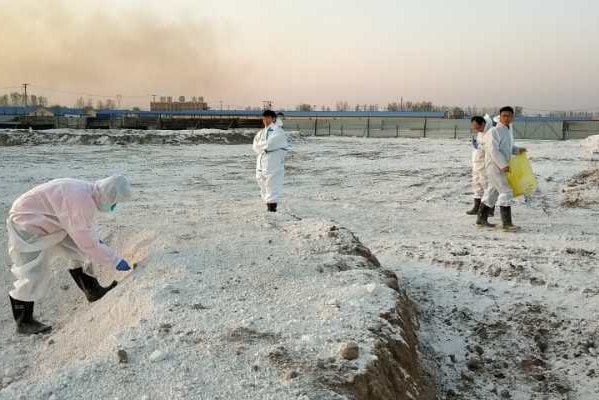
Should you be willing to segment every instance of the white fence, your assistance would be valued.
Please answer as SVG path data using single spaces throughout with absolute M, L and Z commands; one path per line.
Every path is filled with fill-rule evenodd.
M 428 118 L 334 118 L 287 118 L 285 120 L 285 128 L 289 130 L 298 130 L 305 134 L 319 136 L 338 136 L 384 138 L 402 137 L 415 138 L 429 137 L 434 138 L 463 138 L 472 136 L 474 133 L 471 129 L 469 120 L 460 120 Z M 591 135 L 599 134 L 599 121 L 566 121 L 544 120 L 524 120 L 514 122 L 515 137 L 519 139 L 556 140 L 582 139 Z

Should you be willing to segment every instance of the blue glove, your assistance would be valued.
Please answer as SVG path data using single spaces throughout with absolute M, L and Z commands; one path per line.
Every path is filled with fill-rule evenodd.
M 478 142 L 476 137 L 472 137 L 471 144 L 472 147 L 476 150 L 480 149 L 479 148 Z
M 117 264 L 116 269 L 116 270 L 121 271 L 127 271 L 131 270 L 131 268 L 127 262 L 123 259 Z

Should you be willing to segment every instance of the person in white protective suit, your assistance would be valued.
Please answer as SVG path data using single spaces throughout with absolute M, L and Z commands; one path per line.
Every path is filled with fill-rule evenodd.
M 114 267 L 119 271 L 127 271 L 131 269 L 128 263 L 99 240 L 94 228 L 94 219 L 98 211 L 107 212 L 113 211 L 118 203 L 128 201 L 131 196 L 129 183 L 124 176 L 113 176 L 94 182 L 90 182 L 72 179 L 57 179 L 35 187 L 19 197 L 13 204 L 7 220 L 9 255 L 13 263 L 11 271 L 17 279 L 9 295 L 18 333 L 27 334 L 45 333 L 51 331 L 51 327 L 35 320 L 33 316 L 34 303 L 38 301 L 46 294 L 51 274 L 49 260 L 52 255 L 59 254 L 65 255 L 73 260 L 74 266 L 69 271 L 76 284 L 84 293 L 89 303 L 98 300 L 117 285 L 115 281 L 107 287 L 102 287 L 89 269 L 90 262 Z
M 283 128 L 284 124 L 284 114 L 281 112 L 279 112 L 275 115 L 277 115 L 276 121 L 275 122 L 278 127 Z
M 272 110 L 265 110 L 262 117 L 264 128 L 256 134 L 253 143 L 253 149 L 257 156 L 256 173 L 256 178 L 260 187 L 262 200 L 266 203 L 268 212 L 276 212 L 278 203 L 281 197 L 284 178 L 284 159 L 289 146 L 286 135 L 281 126 L 277 125 L 277 116 Z
M 474 203 L 472 209 L 465 213 L 469 215 L 477 215 L 487 183 L 485 167 L 485 160 L 484 141 L 486 137 L 486 132 L 493 127 L 493 122 L 487 113 L 486 117 L 476 116 L 472 117 L 471 120 L 472 129 L 477 132 L 477 136 L 472 138 L 472 145 L 473 149 L 472 156 L 472 182 L 474 195 L 473 196 Z M 494 215 L 493 210 L 490 211 L 490 216 Z
M 507 175 L 509 171 L 509 161 L 512 155 L 526 152 L 526 149 L 515 146 L 512 132 L 510 126 L 514 117 L 514 109 L 511 107 L 504 107 L 500 110 L 499 121 L 495 127 L 488 131 L 485 143 L 485 165 L 488 182 L 479 211 L 477 219 L 477 225 L 482 227 L 486 226 L 491 227 L 495 226 L 487 221 L 489 215 L 489 211 L 498 204 L 500 208 L 503 229 L 506 231 L 515 231 L 519 228 L 514 226 L 512 220 L 511 207 L 513 196 L 512 190 L 508 182 Z

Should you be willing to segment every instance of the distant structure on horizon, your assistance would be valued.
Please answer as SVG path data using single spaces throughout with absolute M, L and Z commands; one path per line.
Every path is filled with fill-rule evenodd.
M 186 101 L 185 96 L 180 96 L 177 102 L 172 100 L 174 99 L 170 96 L 166 97 L 162 96 L 158 102 L 152 101 L 150 104 L 150 111 L 159 112 L 172 112 L 185 111 L 208 110 L 209 108 L 203 97 L 192 97 L 191 101 Z
M 549 118 L 562 119 L 567 119 L 571 118 L 580 119 L 587 119 L 591 120 L 594 119 L 599 118 L 599 113 L 595 113 L 586 111 L 553 111 L 549 113 Z

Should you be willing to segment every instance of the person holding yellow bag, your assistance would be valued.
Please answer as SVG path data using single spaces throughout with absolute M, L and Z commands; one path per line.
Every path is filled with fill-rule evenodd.
M 512 157 L 509 162 L 509 166 L 508 181 L 512 189 L 513 195 L 514 197 L 525 196 L 530 196 L 536 191 L 538 184 L 530 163 L 525 152 Z
M 514 118 L 514 109 L 508 106 L 501 108 L 499 118 L 498 124 L 487 133 L 487 137 L 485 141 L 485 166 L 488 182 L 477 217 L 477 226 L 482 227 L 494 227 L 488 221 L 490 211 L 497 204 L 500 208 L 503 230 L 511 232 L 519 230 L 512 222 L 511 206 L 513 197 L 512 189 L 508 181 L 509 162 L 512 155 L 523 153 L 526 149 L 515 146 L 513 136 L 510 131 L 510 125 Z

